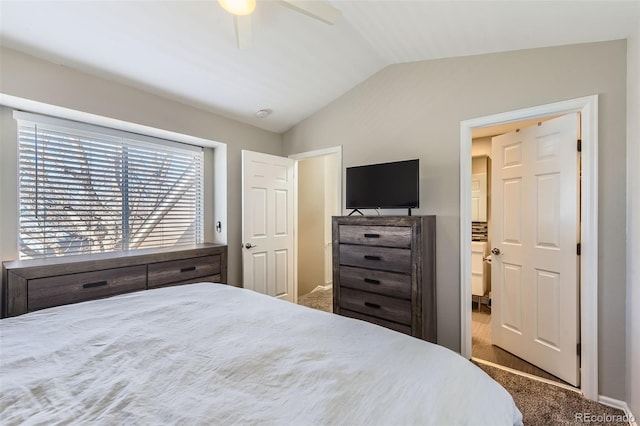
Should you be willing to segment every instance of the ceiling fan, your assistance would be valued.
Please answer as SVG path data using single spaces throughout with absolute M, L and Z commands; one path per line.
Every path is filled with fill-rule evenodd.
M 251 13 L 255 10 L 256 4 L 256 0 L 217 0 L 225 10 L 233 15 L 237 43 L 239 49 L 247 49 L 251 47 L 252 43 Z M 328 24 L 333 25 L 341 17 L 341 12 L 335 8 L 326 0 L 279 0 L 279 3 L 307 16 L 314 18 Z

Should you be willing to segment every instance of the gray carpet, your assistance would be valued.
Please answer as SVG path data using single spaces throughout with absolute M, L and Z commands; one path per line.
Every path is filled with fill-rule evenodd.
M 479 367 L 500 384 L 510 393 L 523 416 L 524 425 L 583 425 L 587 423 L 591 425 L 627 425 L 630 423 L 623 421 L 624 412 L 586 399 L 576 392 L 508 372 L 494 367 L 477 363 Z M 590 421 L 586 421 L 586 416 L 590 416 Z
M 516 404 L 522 413 L 524 425 L 583 425 L 587 423 L 591 425 L 623 425 L 628 426 L 628 422 L 615 420 L 623 420 L 624 412 L 586 399 L 576 392 L 541 382 L 490 366 L 477 363 L 477 365 L 505 388 L 512 396 Z M 318 290 L 298 298 L 298 303 L 315 309 L 332 312 L 332 289 L 327 290 Z M 578 416 L 583 415 L 582 422 Z
M 302 296 L 298 297 L 298 304 L 306 306 L 311 308 L 328 312 L 333 312 L 333 298 L 332 289 L 323 290 L 321 289 L 317 289 L 312 292 Z

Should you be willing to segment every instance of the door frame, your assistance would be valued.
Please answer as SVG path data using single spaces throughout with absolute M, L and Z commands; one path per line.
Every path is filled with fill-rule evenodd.
M 290 158 L 296 160 L 294 168 L 294 192 L 295 196 L 294 211 L 294 231 L 295 235 L 294 242 L 294 252 L 295 256 L 294 269 L 294 274 L 295 300 L 297 304 L 298 290 L 298 195 L 298 181 L 299 177 L 298 168 L 298 162 L 301 160 L 334 154 L 337 156 L 338 168 L 338 175 L 336 181 L 336 201 L 337 209 L 335 215 L 342 215 L 342 197 L 343 155 L 343 146 L 335 146 L 326 148 L 287 155 Z
M 581 372 L 581 390 L 585 397 L 594 401 L 598 400 L 598 237 L 598 95 L 584 97 L 461 121 L 460 126 L 460 295 L 461 327 L 461 355 L 468 359 L 472 357 L 471 292 L 471 182 L 472 130 L 480 128 L 556 115 L 581 112 L 582 165 L 581 196 L 581 220 L 580 227 L 581 243 L 580 280 L 579 285 L 580 295 L 579 308 L 580 312 Z

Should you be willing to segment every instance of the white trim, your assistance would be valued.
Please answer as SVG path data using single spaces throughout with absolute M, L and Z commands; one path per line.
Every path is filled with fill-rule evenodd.
M 342 146 L 336 146 L 332 147 L 309 151 L 290 155 L 287 157 L 298 160 L 334 154 L 337 154 L 341 161 L 342 157 Z
M 26 111 L 26 113 L 17 112 L 28 116 L 28 112 L 56 117 L 62 119 L 138 134 L 203 147 L 215 148 L 225 145 L 219 142 L 147 126 L 106 117 L 62 107 L 4 94 L 0 92 L 0 104 L 15 109 Z
M 206 187 L 210 184 L 205 182 L 205 199 L 214 198 L 211 202 L 204 202 L 215 207 L 210 213 L 205 208 L 204 225 L 204 239 L 219 244 L 227 244 L 227 219 L 228 215 L 227 184 L 228 179 L 227 154 L 227 144 L 198 137 L 111 118 L 19 97 L 0 93 L 0 105 L 28 112 L 52 116 L 64 119 L 124 131 L 201 147 L 213 148 L 213 162 L 214 178 L 211 190 Z M 212 229 L 219 220 L 222 225 L 222 231 L 219 233 Z M 16 227 L 19 222 L 19 213 L 16 206 Z M 17 257 L 18 249 L 16 240 L 15 253 Z
M 294 200 L 293 202 L 294 214 L 294 241 L 293 264 L 294 275 L 293 292 L 293 303 L 298 303 L 298 189 L 299 165 L 297 159 L 294 163 L 294 192 L 293 196 Z
M 472 357 L 471 360 L 476 363 L 486 365 L 524 377 L 540 382 L 555 386 L 582 395 L 582 392 L 578 389 L 571 386 L 550 380 L 504 366 L 478 358 Z M 628 417 L 630 426 L 638 426 L 638 425 L 627 403 L 623 401 L 600 395 L 599 394 L 597 401 L 598 403 L 624 411 L 625 415 Z
M 319 285 L 314 288 L 310 293 L 323 290 L 330 290 L 333 288 L 332 284 L 329 284 L 325 285 Z
M 298 186 L 298 160 L 335 154 L 338 162 L 338 176 L 336 182 L 337 187 L 336 190 L 337 203 L 336 204 L 337 208 L 334 213 L 339 216 L 342 212 L 342 153 L 343 149 L 341 145 L 327 148 L 288 155 L 289 158 L 296 160 L 295 167 L 294 190 L 295 190 L 294 217 L 294 231 L 295 235 L 294 242 L 294 252 L 295 256 L 294 265 L 294 271 L 295 301 L 297 304 L 298 288 L 298 239 L 297 235 L 298 227 L 298 204 L 297 200 Z
M 567 390 L 574 392 L 578 394 L 582 395 L 582 392 L 578 389 L 569 385 L 564 384 L 531 374 L 527 373 L 507 367 L 488 361 L 473 357 L 472 356 L 471 360 L 477 363 L 486 365 L 502 370 L 509 372 L 513 374 L 528 378 L 532 380 L 552 385 Z
M 72 129 L 75 134 L 82 134 L 92 137 L 97 133 L 101 135 L 108 135 L 117 138 L 126 140 L 145 147 L 153 149 L 154 146 L 161 145 L 166 148 L 183 152 L 187 150 L 195 152 L 202 152 L 203 147 L 199 145 L 189 144 L 161 138 L 152 137 L 144 134 L 102 126 L 64 119 L 56 117 L 17 110 L 13 110 L 13 117 L 18 123 L 43 125 L 47 125 L 49 128 L 58 130 L 62 129 L 67 130 Z
M 336 192 L 337 202 L 336 204 L 338 208 L 335 215 L 340 215 L 342 212 L 342 187 L 343 151 L 343 147 L 341 146 L 331 147 L 289 155 L 288 157 L 296 160 L 300 160 L 315 157 L 319 157 L 333 154 L 337 155 L 338 166 L 338 175 Z
M 581 240 L 582 248 L 580 272 L 581 280 L 580 286 L 581 338 L 581 389 L 585 397 L 591 400 L 598 400 L 598 329 L 597 324 L 598 280 L 598 104 L 598 94 L 585 97 L 462 121 L 460 125 L 460 297 L 461 323 L 461 354 L 469 360 L 472 354 L 471 333 L 471 232 L 471 145 L 473 129 L 549 116 L 581 112 L 582 157 Z
M 624 411 L 625 414 L 628 418 L 630 426 L 638 426 L 637 421 L 634 416 L 626 402 L 605 396 L 599 395 L 597 401 L 604 405 Z

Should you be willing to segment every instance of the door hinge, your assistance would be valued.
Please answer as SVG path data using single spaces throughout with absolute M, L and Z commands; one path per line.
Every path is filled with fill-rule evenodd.
M 581 139 L 578 139 L 577 142 L 577 151 L 580 152 L 582 151 L 582 143 Z
M 577 254 L 578 256 L 581 255 L 581 243 L 577 243 Z
M 580 356 L 581 354 L 581 344 L 579 341 L 577 344 L 577 355 Z

